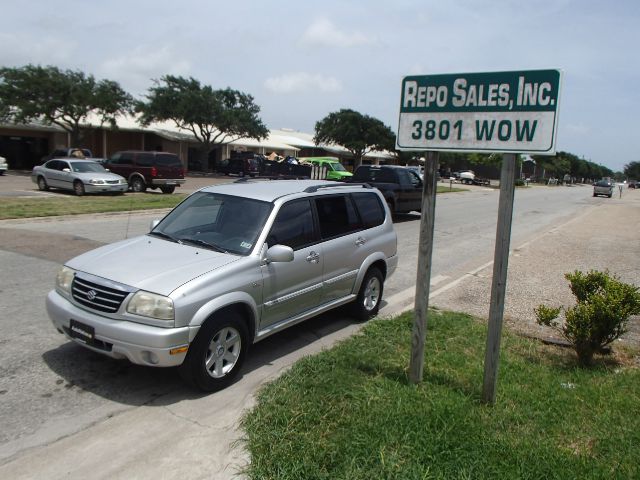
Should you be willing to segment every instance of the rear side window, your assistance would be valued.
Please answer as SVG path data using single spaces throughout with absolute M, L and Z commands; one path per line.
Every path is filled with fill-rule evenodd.
M 149 166 L 153 166 L 154 162 L 154 155 L 151 153 L 141 153 L 136 155 L 136 165 L 145 167 Z
M 158 166 L 178 167 L 182 167 L 180 160 L 176 155 L 170 154 L 157 154 L 156 158 L 156 162 Z
M 296 200 L 283 205 L 278 213 L 267 239 L 267 245 L 272 246 L 278 244 L 289 246 L 295 250 L 315 242 L 316 240 L 313 217 L 309 200 Z
M 332 238 L 350 233 L 359 230 L 361 226 L 358 216 L 352 203 L 349 197 L 344 195 L 338 195 L 336 196 L 325 196 L 316 198 L 315 200 L 319 223 L 321 236 L 324 239 Z
M 380 225 L 384 222 L 385 216 L 384 208 L 380 201 L 379 197 L 373 193 L 354 193 L 352 196 L 357 208 L 365 228 L 372 228 Z

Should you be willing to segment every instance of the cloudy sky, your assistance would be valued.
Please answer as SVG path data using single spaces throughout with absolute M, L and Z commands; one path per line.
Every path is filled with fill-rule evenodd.
M 390 0 L 306 2 L 302 0 L 243 1 L 187 0 L 164 2 L 157 0 L 29 0 L 3 0 L 0 33 L 0 66 L 20 66 L 30 63 L 82 70 L 97 77 L 115 80 L 134 96 L 144 95 L 152 80 L 168 73 L 193 77 L 216 88 L 230 87 L 252 94 L 261 108 L 261 117 L 270 128 L 288 128 L 313 133 L 315 122 L 339 108 L 350 108 L 377 118 L 397 130 L 401 80 L 405 75 L 544 69 L 562 69 L 564 76 L 556 147 L 619 171 L 630 161 L 640 161 L 640 92 L 640 0 L 527 0 Z

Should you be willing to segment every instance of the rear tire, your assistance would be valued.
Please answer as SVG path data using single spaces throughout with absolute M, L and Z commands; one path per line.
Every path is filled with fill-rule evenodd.
M 77 196 L 84 196 L 85 192 L 85 188 L 83 183 L 80 181 L 76 180 L 73 185 L 73 187 L 74 191 Z
M 175 190 L 175 186 L 161 186 L 160 189 L 161 190 L 163 194 L 172 194 Z
M 236 312 L 228 310 L 216 314 L 204 323 L 195 339 L 191 344 L 184 362 L 179 368 L 179 372 L 184 381 L 193 387 L 208 392 L 216 391 L 227 387 L 238 375 L 245 359 L 249 344 L 249 337 L 247 327 L 241 316 Z
M 383 292 L 384 279 L 382 274 L 379 269 L 375 267 L 371 267 L 367 272 L 364 278 L 357 297 L 352 307 L 352 316 L 359 321 L 366 321 L 377 314 L 379 310 Z
M 49 187 L 47 183 L 45 178 L 41 176 L 40 175 L 37 179 L 37 181 L 38 189 L 42 191 L 48 191 L 49 189 Z

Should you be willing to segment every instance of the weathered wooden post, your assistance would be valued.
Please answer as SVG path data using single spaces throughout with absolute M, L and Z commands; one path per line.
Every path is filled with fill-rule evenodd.
M 433 244 L 435 216 L 438 162 L 439 154 L 435 152 L 428 152 L 425 166 L 423 187 L 418 262 L 417 270 L 414 321 L 412 339 L 409 378 L 412 383 L 419 383 L 422 379 L 423 373 L 426 332 L 430 285 Z

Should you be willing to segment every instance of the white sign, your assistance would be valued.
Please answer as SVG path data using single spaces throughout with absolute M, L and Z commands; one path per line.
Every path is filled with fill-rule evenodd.
M 463 151 L 515 153 L 555 154 L 555 142 L 561 82 L 561 72 L 557 70 L 539 70 L 535 71 L 413 76 L 404 77 L 402 85 L 397 147 L 402 150 Z

